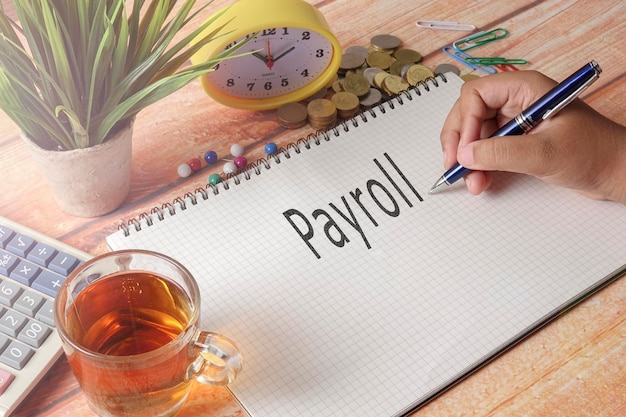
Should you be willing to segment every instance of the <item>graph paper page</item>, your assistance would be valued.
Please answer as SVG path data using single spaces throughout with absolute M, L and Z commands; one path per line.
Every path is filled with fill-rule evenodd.
M 119 232 L 106 238 L 111 249 L 143 248 L 166 253 L 189 267 L 202 289 L 202 326 L 236 340 L 245 356 L 245 368 L 230 389 L 247 412 L 254 417 L 315 416 L 396 416 L 437 389 L 446 385 L 566 301 L 622 266 L 626 258 L 626 212 L 621 205 L 591 200 L 528 177 L 501 173 L 490 191 L 480 196 L 469 196 L 461 182 L 434 196 L 426 193 L 443 171 L 439 134 L 445 118 L 458 95 L 462 80 L 448 73 L 447 80 L 411 96 L 365 113 L 366 121 L 357 116 L 358 128 L 348 121 L 346 132 L 342 127 L 297 153 L 293 151 L 239 183 L 192 204 L 161 220 L 154 216 L 152 226 L 141 220 L 141 231 Z

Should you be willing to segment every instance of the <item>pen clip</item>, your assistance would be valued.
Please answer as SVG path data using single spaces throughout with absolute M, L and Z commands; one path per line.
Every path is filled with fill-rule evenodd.
M 541 117 L 542 121 L 547 119 L 561 110 L 569 104 L 586 89 L 595 81 L 599 78 L 599 73 L 596 71 L 595 75 L 589 79 L 577 89 L 574 91 L 565 99 L 552 108 L 547 110 L 547 112 Z

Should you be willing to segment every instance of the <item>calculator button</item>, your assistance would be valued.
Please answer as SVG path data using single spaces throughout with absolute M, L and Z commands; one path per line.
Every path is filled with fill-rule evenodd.
M 6 335 L 4 335 L 0 334 L 0 351 L 1 351 L 9 344 L 10 340 Z
M 41 346 L 51 332 L 51 329 L 47 326 L 37 322 L 38 321 L 30 320 L 22 329 L 18 335 L 18 340 L 26 343 L 31 346 L 36 348 Z
M 54 304 L 51 300 L 46 300 L 40 310 L 36 313 L 35 318 L 40 321 L 51 326 L 55 326 L 54 319 L 54 314 L 53 312 Z
M 37 277 L 30 287 L 52 297 L 55 297 L 60 287 L 64 281 L 65 277 L 47 270 L 43 270 Z
M 0 369 L 0 394 L 2 394 L 11 383 L 14 380 L 15 376 L 6 370 Z
M 22 284 L 30 286 L 36 276 L 42 271 L 39 267 L 33 263 L 25 260 L 21 260 L 18 264 L 12 271 L 9 276 L 11 278 Z
M 28 253 L 27 258 L 32 261 L 41 266 L 47 267 L 57 252 L 53 247 L 40 242 Z
M 19 262 L 19 258 L 15 255 L 0 249 L 0 274 L 8 277 L 10 273 L 18 262 Z
M 16 341 L 12 341 L 0 355 L 0 362 L 1 362 L 15 369 L 19 370 L 23 368 L 35 351 L 22 343 Z
M 14 282 L 7 280 L 2 280 L 0 283 L 0 303 L 8 306 L 12 306 L 16 299 L 18 298 L 22 291 L 22 288 Z
M 50 263 L 49 268 L 54 271 L 66 276 L 77 266 L 79 262 L 77 258 L 71 255 L 59 251 Z
M 13 304 L 14 309 L 23 313 L 31 317 L 34 317 L 37 311 L 44 302 L 44 297 L 40 294 L 36 292 L 27 290 L 22 293 Z
M 14 231 L 6 226 L 1 226 L 0 224 L 0 247 L 5 248 L 7 244 L 13 236 L 14 235 Z
M 4 333 L 12 337 L 16 337 L 18 333 L 22 328 L 28 320 L 28 318 L 20 313 L 11 310 L 7 310 L 0 319 L 0 332 Z
M 10 240 L 6 247 L 8 251 L 20 256 L 25 257 L 28 252 L 36 243 L 34 239 L 32 238 L 18 233 Z

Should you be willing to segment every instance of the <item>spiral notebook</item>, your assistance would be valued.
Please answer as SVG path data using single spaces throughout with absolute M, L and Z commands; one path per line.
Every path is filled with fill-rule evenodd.
M 162 252 L 184 263 L 198 279 L 203 295 L 202 326 L 235 339 L 245 355 L 245 369 L 229 388 L 248 415 L 257 417 L 314 416 L 395 416 L 408 414 L 485 364 L 593 292 L 615 280 L 626 270 L 626 211 L 621 204 L 595 201 L 522 175 L 500 174 L 490 191 L 480 196 L 469 196 L 461 182 L 434 196 L 426 193 L 443 171 L 439 134 L 446 115 L 457 98 L 462 81 L 452 73 L 431 80 L 332 129 L 294 144 L 224 183 L 191 193 L 170 205 L 135 219 L 126 219 L 118 232 L 106 238 L 111 249 L 142 248 Z

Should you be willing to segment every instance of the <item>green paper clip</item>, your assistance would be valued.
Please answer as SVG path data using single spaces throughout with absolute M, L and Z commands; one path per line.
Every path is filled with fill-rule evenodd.
M 473 48 L 492 42 L 496 40 L 504 38 L 508 35 L 508 31 L 503 28 L 497 28 L 492 30 L 480 32 L 458 40 L 453 43 L 454 48 L 460 51 L 466 51 Z
M 509 64 L 513 65 L 518 64 L 527 64 L 527 60 L 523 59 L 515 58 L 493 57 L 469 57 L 465 60 L 473 64 L 492 65 L 505 65 Z

